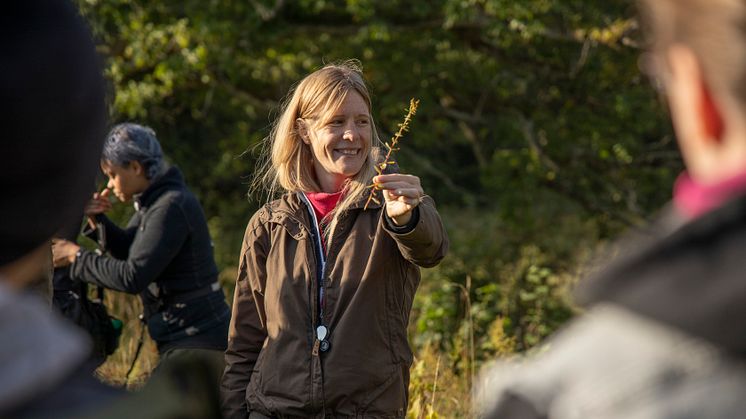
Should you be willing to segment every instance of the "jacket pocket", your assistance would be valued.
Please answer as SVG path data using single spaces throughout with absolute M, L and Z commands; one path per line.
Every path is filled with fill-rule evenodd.
M 360 413 L 364 415 L 391 417 L 404 417 L 405 412 L 405 408 L 408 402 L 407 397 L 406 379 L 403 375 L 403 366 L 396 364 L 391 366 L 389 376 L 380 384 L 376 388 L 369 392 L 367 397 L 361 403 Z

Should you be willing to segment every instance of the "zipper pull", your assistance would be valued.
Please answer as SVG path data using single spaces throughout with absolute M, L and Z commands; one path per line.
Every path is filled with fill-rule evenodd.
M 316 335 L 317 339 L 315 344 L 314 349 L 318 348 L 321 352 L 327 352 L 331 346 L 330 342 L 326 339 L 328 335 L 328 328 L 323 325 L 319 325 L 316 330 Z
M 317 327 L 316 331 L 317 339 L 320 341 L 324 341 L 328 333 L 328 329 L 323 325 L 321 325 Z

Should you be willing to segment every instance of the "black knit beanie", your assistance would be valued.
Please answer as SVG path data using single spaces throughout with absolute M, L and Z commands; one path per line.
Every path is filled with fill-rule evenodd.
M 103 143 L 106 111 L 102 71 L 90 31 L 73 4 L 66 0 L 24 0 L 4 3 L 0 16 L 0 98 L 3 110 L 0 114 L 0 266 L 17 259 L 47 241 L 64 225 L 81 216 L 84 203 L 91 193 Z

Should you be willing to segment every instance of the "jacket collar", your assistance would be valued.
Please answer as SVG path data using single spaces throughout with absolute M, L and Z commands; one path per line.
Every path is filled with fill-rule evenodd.
M 135 209 L 139 211 L 142 208 L 150 206 L 150 204 L 166 190 L 173 189 L 179 189 L 184 187 L 184 180 L 181 172 L 177 167 L 173 166 L 166 170 L 163 174 L 155 179 L 145 191 L 135 197 L 134 200 Z
M 291 220 L 299 224 L 308 232 L 312 232 L 313 230 L 310 224 L 310 216 L 308 212 L 307 204 L 303 202 L 300 196 L 300 192 L 287 192 L 277 199 L 267 204 L 270 213 L 268 221 L 286 225 Z M 362 210 L 368 197 L 367 194 L 351 206 L 349 210 Z M 374 211 L 382 207 L 382 203 L 371 202 L 366 211 Z
M 584 283 L 577 291 L 578 300 L 585 305 L 607 302 L 612 302 L 660 322 L 683 330 L 740 356 L 746 356 L 746 335 L 743 331 L 743 320 L 746 316 L 746 279 L 744 275 L 744 260 L 746 256 L 746 195 L 742 195 L 723 206 L 661 235 L 656 232 L 646 238 L 630 240 L 614 262 Z M 653 229 L 672 224 L 669 214 L 660 221 L 652 225 Z

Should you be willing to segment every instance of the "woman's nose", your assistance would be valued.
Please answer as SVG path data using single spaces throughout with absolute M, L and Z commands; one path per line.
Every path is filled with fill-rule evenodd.
M 343 134 L 343 139 L 350 141 L 354 141 L 356 136 L 357 136 L 357 130 L 353 123 L 351 126 L 347 126 Z

